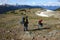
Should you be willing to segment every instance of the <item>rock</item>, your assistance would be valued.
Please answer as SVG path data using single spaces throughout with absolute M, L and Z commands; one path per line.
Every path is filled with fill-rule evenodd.
M 58 25 L 57 28 L 60 28 L 60 25 Z
M 27 31 L 22 35 L 21 34 L 20 39 L 25 40 L 32 40 L 33 36 Z
M 60 30 L 54 30 L 50 32 L 46 35 L 46 39 L 47 38 L 51 40 L 60 39 L 59 36 L 60 38 Z
M 9 30 L 5 32 L 7 33 L 11 32 L 9 31 Z
M 10 39 L 13 40 L 15 39 Z
M 54 30 L 50 32 L 49 31 L 48 36 L 52 36 L 51 37 L 56 35 L 56 33 L 60 31 L 57 30 Z

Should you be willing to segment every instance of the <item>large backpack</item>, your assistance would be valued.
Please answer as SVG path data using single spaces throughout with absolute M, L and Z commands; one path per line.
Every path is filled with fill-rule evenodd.
M 42 22 L 42 20 L 39 20 L 38 23 L 41 24 Z

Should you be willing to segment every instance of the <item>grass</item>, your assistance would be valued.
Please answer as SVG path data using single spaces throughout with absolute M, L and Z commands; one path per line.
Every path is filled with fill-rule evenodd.
M 58 24 L 59 20 L 59 18 L 50 17 L 48 18 L 44 17 L 40 17 L 36 15 L 35 14 L 36 11 L 41 11 L 43 9 L 34 8 L 36 9 L 26 9 L 26 12 L 24 11 L 20 11 L 21 9 L 13 11 L 6 12 L 5 14 L 0 14 L 0 33 L 1 31 L 0 35 L 0 39 L 3 40 L 4 39 L 5 40 L 9 40 L 16 39 L 17 40 L 18 38 L 21 34 L 21 31 L 23 35 L 24 30 L 23 32 L 23 27 L 20 23 L 20 22 L 22 18 L 22 14 L 20 13 L 25 13 L 27 16 L 28 14 L 29 20 L 29 29 L 31 30 L 35 28 L 37 29 L 38 28 L 37 24 L 38 26 L 38 20 L 43 19 L 44 28 L 45 26 L 49 27 L 50 25 L 51 29 L 48 29 L 44 31 L 42 30 L 32 31 L 28 31 L 34 33 L 37 35 L 38 32 L 38 34 L 42 33 L 42 35 L 51 31 L 52 30 L 60 30 L 60 25 Z M 8 31 L 9 31 L 9 32 L 8 33 Z M 19 35 L 19 36 L 18 37 L 18 35 Z

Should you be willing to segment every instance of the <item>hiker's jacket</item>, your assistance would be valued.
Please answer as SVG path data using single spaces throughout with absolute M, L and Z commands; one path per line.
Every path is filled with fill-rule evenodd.
M 41 24 L 42 22 L 42 20 L 39 20 L 38 24 Z
M 29 21 L 28 23 L 28 19 L 26 19 L 25 23 L 24 21 L 24 26 L 26 26 L 27 28 Z

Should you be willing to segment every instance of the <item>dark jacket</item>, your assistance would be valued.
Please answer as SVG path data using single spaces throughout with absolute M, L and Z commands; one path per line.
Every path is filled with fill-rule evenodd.
M 24 24 L 24 26 L 28 27 L 28 23 L 29 23 L 27 18 Z

